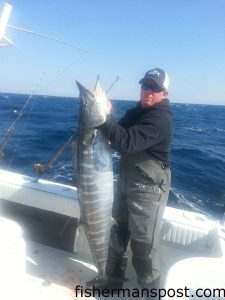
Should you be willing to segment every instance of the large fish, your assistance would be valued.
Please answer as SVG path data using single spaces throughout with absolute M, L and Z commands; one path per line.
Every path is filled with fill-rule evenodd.
M 105 269 L 108 252 L 108 247 L 110 234 L 113 196 L 113 176 L 112 167 L 111 148 L 106 138 L 98 127 L 105 122 L 107 109 L 107 98 L 98 81 L 97 82 L 93 92 L 89 91 L 78 82 L 76 82 L 80 92 L 80 109 L 79 124 L 76 155 L 77 157 L 77 178 L 78 196 L 81 213 L 81 223 L 84 227 L 85 231 L 99 274 L 99 278 L 105 277 Z

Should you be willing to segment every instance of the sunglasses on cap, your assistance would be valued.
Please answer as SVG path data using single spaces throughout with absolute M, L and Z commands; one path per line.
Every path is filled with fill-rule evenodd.
M 149 90 L 149 88 L 152 92 L 157 93 L 164 91 L 165 90 L 154 83 L 148 83 L 144 82 L 141 84 L 141 88 L 144 90 Z

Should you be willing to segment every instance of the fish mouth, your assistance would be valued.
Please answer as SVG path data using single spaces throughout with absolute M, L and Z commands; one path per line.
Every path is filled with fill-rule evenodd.
M 84 93 L 84 92 L 89 94 L 92 95 L 92 93 L 79 82 L 76 80 L 75 81 L 80 92 L 80 93 Z
M 82 110 L 85 117 L 84 117 L 87 128 L 94 128 L 98 127 L 103 124 L 106 120 L 106 109 L 107 99 L 105 95 L 105 93 L 101 87 L 98 81 L 97 82 L 95 87 L 93 91 L 91 91 L 84 87 L 81 83 L 76 80 L 76 83 L 80 92 L 80 98 L 82 105 Z

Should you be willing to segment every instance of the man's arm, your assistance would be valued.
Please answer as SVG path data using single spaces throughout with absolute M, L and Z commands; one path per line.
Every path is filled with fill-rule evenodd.
M 159 131 L 157 124 L 152 121 L 150 123 L 149 120 L 144 119 L 139 121 L 136 125 L 129 128 L 125 128 L 123 127 L 113 119 L 112 115 L 108 115 L 106 122 L 102 125 L 100 127 L 103 132 L 111 143 L 114 149 L 121 153 L 133 153 L 145 150 L 154 145 L 158 143 L 162 140 L 160 136 Z

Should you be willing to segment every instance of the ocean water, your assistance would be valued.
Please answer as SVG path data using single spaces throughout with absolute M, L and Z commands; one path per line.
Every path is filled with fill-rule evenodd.
M 171 164 L 172 178 L 171 189 L 168 204 L 175 207 L 180 207 L 199 212 L 203 212 L 210 216 L 222 218 L 225 204 L 225 106 L 178 104 L 171 104 L 174 117 L 174 135 L 171 150 Z M 4 159 L 0 161 L 0 168 L 21 173 L 32 176 L 36 176 L 33 167 L 33 163 L 47 163 L 61 146 L 71 135 L 76 128 L 78 121 L 79 103 L 78 99 L 61 97 L 39 96 L 33 96 L 31 100 L 26 107 L 21 118 L 16 124 L 12 135 L 4 150 Z M 27 95 L 9 94 L 0 94 L 0 140 L 4 135 L 17 117 L 28 97 Z M 70 145 L 54 164 L 51 170 L 43 176 L 43 178 L 72 185 L 76 182 L 72 166 L 71 147 Z M 113 114 L 117 120 L 129 109 L 136 105 L 135 101 L 113 100 Z M 113 151 L 114 180 L 118 179 L 119 154 Z

